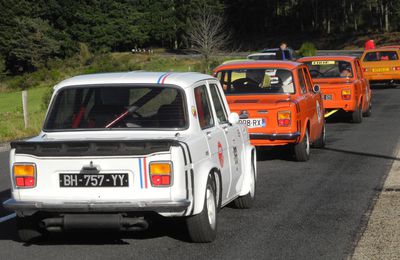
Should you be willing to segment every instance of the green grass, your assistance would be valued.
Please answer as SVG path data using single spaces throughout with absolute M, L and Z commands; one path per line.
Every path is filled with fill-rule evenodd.
M 59 60 L 53 61 L 49 64 L 49 68 L 45 68 L 32 73 L 25 74 L 21 76 L 8 77 L 0 83 L 0 142 L 18 139 L 36 135 L 40 132 L 43 122 L 47 105 L 43 100 L 48 100 L 51 93 L 51 87 L 62 80 L 76 75 L 92 73 L 120 71 L 145 70 L 148 71 L 177 71 L 181 72 L 190 71 L 201 71 L 205 68 L 200 58 L 170 55 L 163 55 L 155 54 L 151 55 L 141 54 L 133 54 L 127 52 L 123 53 L 110 53 L 93 56 L 90 61 L 80 61 L 79 55 L 63 61 Z M 29 127 L 25 129 L 24 124 L 22 106 L 21 89 L 28 88 Z M 221 57 L 217 60 L 213 61 L 212 67 L 220 64 L 225 60 L 234 59 L 238 57 Z
M 4 92 L 0 93 L 0 141 L 5 141 L 17 139 L 35 135 L 39 133 L 43 122 L 45 112 L 41 105 L 42 103 L 42 96 L 47 90 L 47 88 L 36 88 L 28 90 L 28 108 L 29 114 L 28 128 L 25 130 L 24 124 L 21 91 L 15 92 Z

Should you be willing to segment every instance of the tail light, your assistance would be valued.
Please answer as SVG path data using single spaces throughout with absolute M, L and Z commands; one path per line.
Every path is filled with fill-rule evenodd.
M 157 187 L 169 186 L 171 185 L 172 175 L 172 162 L 152 162 L 149 167 L 150 169 L 150 176 L 152 186 Z
M 36 186 L 36 168 L 35 164 L 23 163 L 25 164 L 19 163 L 17 163 L 13 165 L 13 174 L 15 186 L 18 188 L 32 188 Z
M 285 127 L 290 126 L 291 122 L 291 112 L 289 111 L 279 111 L 277 115 L 278 126 L 283 127 Z
M 400 69 L 400 67 L 398 66 L 394 67 L 393 68 L 394 71 L 399 71 Z
M 351 99 L 351 90 L 347 89 L 343 89 L 345 90 L 342 90 L 342 99 L 347 100 Z
M 368 72 L 368 69 L 366 68 L 362 68 L 363 73 L 364 72 Z

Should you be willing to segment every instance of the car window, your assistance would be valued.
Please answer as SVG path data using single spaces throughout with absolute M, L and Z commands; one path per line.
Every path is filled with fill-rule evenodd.
M 210 84 L 210 90 L 213 102 L 217 117 L 218 123 L 221 124 L 227 123 L 228 121 L 226 110 L 221 98 L 220 92 L 218 90 L 218 86 L 215 84 Z
M 195 97 L 197 110 L 198 118 L 201 129 L 205 129 L 214 126 L 214 120 L 211 111 L 210 103 L 209 98 L 207 93 L 207 89 L 205 85 L 201 85 L 203 86 L 196 87 L 194 90 Z
M 307 92 L 306 87 L 305 81 L 304 78 L 303 71 L 302 69 L 298 69 L 299 81 L 300 87 L 302 94 L 305 94 Z
M 293 81 L 293 76 L 291 70 L 276 68 L 268 68 L 266 69 L 239 69 L 218 71 L 217 76 L 221 81 L 224 91 L 227 95 L 232 94 L 280 94 L 284 93 L 291 94 L 295 93 L 295 89 Z
M 70 87 L 60 91 L 52 103 L 48 118 L 46 119 L 45 126 L 45 130 L 86 129 L 123 128 L 158 128 L 162 129 L 167 128 L 184 128 L 187 124 L 185 109 L 184 95 L 182 90 L 174 87 L 156 87 L 142 86 L 128 87 L 105 86 L 101 87 Z
M 320 61 L 310 61 L 304 62 L 307 66 L 309 70 L 310 74 L 312 78 L 342 78 L 353 77 L 353 73 L 351 63 L 347 61 L 322 60 L 318 60 Z
M 303 69 L 304 74 L 307 87 L 310 92 L 312 92 L 313 87 L 312 82 L 308 73 L 307 74 L 307 70 L 308 69 L 304 68 Z
M 383 61 L 393 60 L 397 60 L 399 59 L 397 53 L 394 51 L 376 51 L 372 52 L 367 52 L 363 60 L 364 62 Z

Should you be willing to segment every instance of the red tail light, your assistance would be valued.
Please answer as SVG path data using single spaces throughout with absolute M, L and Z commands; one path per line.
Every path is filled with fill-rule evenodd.
M 16 163 L 13 167 L 14 183 L 17 188 L 32 188 L 36 186 L 36 166 L 33 164 L 20 164 Z
M 168 161 L 169 162 L 154 162 L 150 163 L 150 170 L 151 182 L 152 186 L 157 187 L 169 186 L 171 185 L 172 167 L 172 162 Z
M 291 112 L 289 111 L 279 111 L 277 115 L 278 126 L 281 127 L 285 127 L 290 126 L 291 122 Z
M 347 100 L 351 99 L 351 90 L 347 89 L 343 89 L 345 90 L 342 90 L 342 98 L 343 100 Z
M 394 71 L 399 71 L 400 69 L 400 67 L 398 66 L 394 67 L 393 68 Z
M 368 72 L 368 69 L 366 68 L 362 68 L 363 72 Z

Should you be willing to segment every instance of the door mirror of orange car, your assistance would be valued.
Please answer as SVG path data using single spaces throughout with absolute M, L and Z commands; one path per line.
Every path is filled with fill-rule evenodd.
M 232 112 L 232 114 L 231 112 L 228 118 L 229 123 L 233 125 L 239 123 L 239 116 L 236 112 Z
M 313 92 L 315 93 L 319 93 L 320 91 L 320 86 L 316 84 L 313 86 Z

